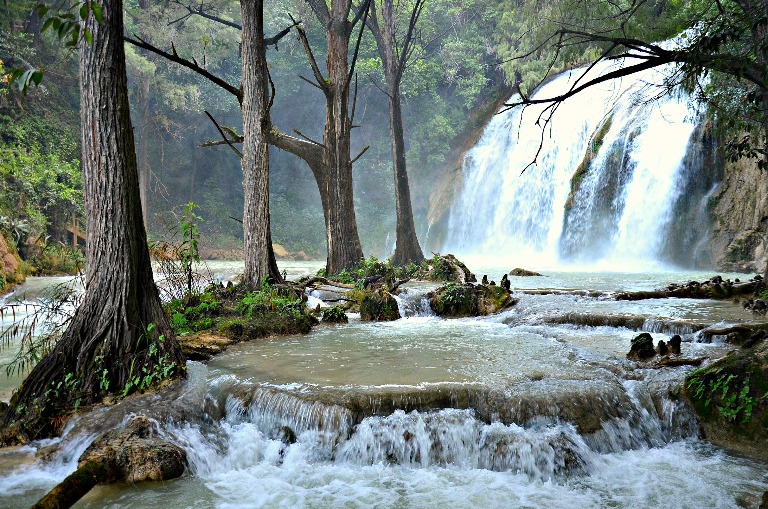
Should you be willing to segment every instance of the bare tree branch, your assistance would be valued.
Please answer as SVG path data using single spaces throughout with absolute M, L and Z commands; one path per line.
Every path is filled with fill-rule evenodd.
M 238 24 L 215 15 L 211 14 L 205 10 L 205 5 L 202 1 L 199 6 L 200 7 L 194 8 L 178 0 L 172 0 L 173 3 L 182 7 L 188 11 L 188 14 L 178 19 L 167 24 L 169 26 L 180 21 L 182 21 L 192 15 L 198 15 L 206 19 L 208 19 L 238 30 L 242 30 L 242 26 Z
M 239 87 L 234 86 L 224 80 L 198 65 L 194 59 L 190 60 L 180 57 L 172 44 L 172 53 L 169 53 L 162 50 L 134 35 L 135 39 L 124 36 L 124 40 L 140 48 L 142 48 L 157 54 L 171 61 L 179 64 L 199 74 L 237 97 L 239 103 L 242 99 L 242 92 Z
M 371 146 L 366 146 L 358 155 L 351 160 L 350 164 L 353 164 L 361 157 L 367 152 L 370 147 Z
M 220 125 L 208 111 L 205 111 L 205 113 L 217 129 L 223 140 L 241 159 L 243 157 L 242 152 L 234 146 L 232 141 L 228 139 Z M 242 143 L 242 137 L 235 142 Z M 204 145 L 207 146 L 212 146 L 210 145 Z

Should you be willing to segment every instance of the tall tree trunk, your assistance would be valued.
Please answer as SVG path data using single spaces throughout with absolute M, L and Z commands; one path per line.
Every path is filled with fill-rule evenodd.
M 392 260 L 392 264 L 402 266 L 412 262 L 421 263 L 424 259 L 423 252 L 418 240 L 414 223 L 410 194 L 408 175 L 406 165 L 405 149 L 399 83 L 391 83 L 387 82 L 389 98 L 390 128 L 395 186 L 396 216 L 396 247 Z
M 263 11 L 263 0 L 241 0 L 242 24 L 242 93 L 243 141 L 242 162 L 244 197 L 244 208 L 243 219 L 245 262 L 244 282 L 254 288 L 259 286 L 264 277 L 277 282 L 283 282 L 277 266 L 271 242 L 269 203 L 269 160 L 267 134 L 269 128 L 267 84 L 267 66 L 264 42 Z
M 372 5 L 373 13 L 368 24 L 376 42 L 383 65 L 388 99 L 390 127 L 391 147 L 395 185 L 396 217 L 396 249 L 391 261 L 396 265 L 405 265 L 411 262 L 419 263 L 424 260 L 423 252 L 419 244 L 414 223 L 406 162 L 400 86 L 405 63 L 415 24 L 421 11 L 420 1 L 413 6 L 410 25 L 399 55 L 396 49 L 394 9 L 393 0 L 380 0 L 381 12 L 381 25 L 376 16 L 376 3 Z
M 86 25 L 93 35 L 92 43 L 80 46 L 82 150 L 88 242 L 86 251 L 87 263 L 85 296 L 69 328 L 50 353 L 39 362 L 12 397 L 10 408 L 2 420 L 5 425 L 15 420 L 17 410 L 24 409 L 27 435 L 31 438 L 53 434 L 52 418 L 79 404 L 88 404 L 99 400 L 106 393 L 116 393 L 132 386 L 128 382 L 147 373 L 162 373 L 164 368 L 175 374 L 182 372 L 184 360 L 163 312 L 153 278 L 140 205 L 136 156 L 129 110 L 123 36 L 122 0 L 105 0 L 101 3 L 104 19 L 99 25 L 90 15 Z M 75 384 L 64 383 L 68 375 L 76 380 Z M 49 390 L 58 387 L 61 392 L 56 396 Z
M 150 94 L 149 81 L 140 84 L 140 92 L 138 100 L 141 116 L 142 127 L 139 131 L 140 140 L 139 143 L 139 160 L 138 167 L 139 187 L 143 222 L 145 229 L 148 229 L 148 222 L 149 178 L 150 170 L 148 153 L 149 137 L 149 125 L 151 121 Z
M 349 11 L 349 0 L 333 0 L 330 22 L 326 29 L 328 86 L 326 96 L 326 119 L 323 140 L 325 147 L 324 156 L 325 176 L 318 183 L 321 194 L 325 194 L 327 210 L 325 213 L 328 254 L 326 269 L 328 273 L 334 273 L 356 266 L 363 257 L 357 226 L 354 205 L 352 177 L 351 146 L 351 119 L 349 113 L 349 100 L 350 92 L 348 51 L 351 30 L 347 18 Z

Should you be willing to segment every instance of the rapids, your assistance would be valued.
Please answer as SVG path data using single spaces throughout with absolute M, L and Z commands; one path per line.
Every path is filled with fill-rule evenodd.
M 75 468 L 75 459 L 101 429 L 120 424 L 130 415 L 141 411 L 156 419 L 164 435 L 188 450 L 190 475 L 167 483 L 97 487 L 75 507 L 188 507 L 307 507 L 454 508 L 754 507 L 767 487 L 766 465 L 727 453 L 699 438 L 695 418 L 675 392 L 688 368 L 646 369 L 624 358 L 636 328 L 657 324 L 656 340 L 682 331 L 684 356 L 723 355 L 732 348 L 724 343 L 696 343 L 696 328 L 753 319 L 732 302 L 679 299 L 621 302 L 610 300 L 611 291 L 652 289 L 666 282 L 710 277 L 701 273 L 590 273 L 541 270 L 545 277 L 511 279 L 519 304 L 500 314 L 480 319 L 442 320 L 432 315 L 424 301 L 431 284 L 407 284 L 398 301 L 405 318 L 389 323 L 363 323 L 353 314 L 348 325 L 319 325 L 309 334 L 236 345 L 206 364 L 189 362 L 188 380 L 164 394 L 132 398 L 73 420 L 61 439 L 0 452 L 0 507 L 27 507 Z M 478 271 L 498 280 L 504 268 L 487 266 Z M 526 290 L 552 288 L 561 293 L 529 294 Z M 291 270 L 294 275 L 317 269 L 309 266 Z M 35 457 L 53 444 L 58 451 Z M 287 426 L 296 440 L 284 440 Z

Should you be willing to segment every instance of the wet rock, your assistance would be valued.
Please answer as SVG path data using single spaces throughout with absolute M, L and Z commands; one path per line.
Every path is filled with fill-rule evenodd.
M 667 345 L 663 340 L 659 340 L 656 350 L 656 351 L 660 356 L 664 356 L 668 354 L 669 350 L 668 346 Z
M 667 298 L 671 297 L 701 299 L 725 299 L 737 296 L 753 294 L 758 285 L 755 281 L 735 284 L 730 281 L 724 281 L 721 276 L 715 276 L 702 283 L 692 281 L 682 284 L 671 283 L 664 288 L 651 291 L 625 292 L 618 293 L 615 298 L 621 300 L 635 301 L 646 299 Z
M 651 335 L 647 333 L 642 333 L 632 339 L 630 351 L 627 355 L 627 358 L 633 360 L 644 360 L 649 359 L 655 356 L 656 352 L 654 348 L 653 339 Z
M 157 481 L 173 479 L 183 475 L 186 463 L 186 454 L 184 450 L 157 436 L 155 428 L 147 418 L 139 416 L 133 419 L 125 429 L 111 430 L 95 440 L 86 450 L 79 460 L 79 466 L 96 460 L 106 466 L 106 475 L 102 483 L 124 482 Z
M 163 481 L 179 477 L 184 473 L 186 466 L 186 453 L 179 447 L 157 436 L 155 428 L 146 417 L 140 416 L 132 419 L 125 429 L 113 429 L 95 440 L 80 457 L 77 470 L 66 478 L 32 507 L 36 509 L 59 509 L 71 507 L 97 484 L 108 484 L 119 482 Z
M 16 250 L 16 245 L 12 242 L 7 242 L 1 231 L 0 234 L 0 294 L 10 291 L 15 284 L 23 282 L 25 277 L 21 269 L 21 260 Z
M 428 296 L 431 308 L 440 317 L 454 317 L 484 316 L 497 313 L 517 302 L 512 298 L 508 290 L 503 287 L 491 285 L 479 285 L 450 283 L 431 292 Z
M 293 444 L 297 442 L 297 437 L 293 429 L 288 426 L 283 426 L 276 429 L 271 433 L 269 435 L 270 438 L 274 440 L 280 440 L 283 444 L 288 445 Z
M 360 302 L 360 308 L 361 320 L 366 321 L 391 321 L 399 319 L 400 315 L 397 302 L 393 296 L 384 289 L 372 292 L 367 292 Z
M 763 495 L 759 508 L 760 509 L 768 509 L 768 491 L 765 491 Z
M 511 287 L 511 284 L 508 278 L 507 274 L 504 274 L 501 280 L 501 285 L 503 288 L 509 292 Z
M 203 361 L 209 359 L 214 355 L 221 353 L 230 345 L 235 341 L 233 339 L 220 335 L 213 334 L 205 331 L 183 336 L 178 336 L 177 339 L 185 356 L 189 360 Z
M 452 254 L 442 255 L 437 254 L 432 259 L 427 260 L 427 271 L 423 277 L 428 280 L 437 281 L 462 283 L 477 282 L 476 276 L 469 270 L 465 264 L 460 261 Z
M 482 279 L 481 284 L 486 285 L 490 284 L 489 283 L 488 277 L 487 275 L 483 275 Z
M 681 336 L 676 334 L 672 336 L 668 344 L 667 345 L 668 349 L 668 353 L 672 355 L 681 355 L 681 346 L 682 340 Z
M 754 324 L 752 325 L 738 325 L 729 327 L 717 328 L 712 327 L 699 332 L 700 342 L 711 343 L 715 336 L 720 337 L 726 343 L 737 345 L 743 345 L 750 340 L 757 331 L 763 330 L 759 328 L 767 326 L 763 324 Z
M 509 275 L 521 277 L 525 277 L 542 276 L 540 273 L 520 268 L 515 268 L 509 272 Z
M 764 461 L 768 459 L 768 450 L 765 446 L 768 436 L 768 355 L 768 342 L 762 341 L 752 348 L 741 349 L 700 369 L 689 372 L 683 385 L 683 394 L 695 410 L 705 436 L 713 443 Z

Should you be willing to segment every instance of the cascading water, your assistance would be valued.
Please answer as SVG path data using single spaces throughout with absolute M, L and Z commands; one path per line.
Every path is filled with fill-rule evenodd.
M 461 194 L 450 209 L 448 240 L 442 250 L 470 256 L 507 260 L 518 265 L 544 266 L 586 262 L 607 268 L 647 268 L 662 262 L 665 233 L 673 219 L 673 211 L 692 172 L 686 169 L 686 156 L 698 116 L 690 98 L 683 91 L 659 96 L 660 89 L 647 84 L 663 82 L 663 72 L 653 70 L 590 87 L 559 105 L 551 114 L 541 105 L 512 109 L 493 118 L 478 144 L 465 157 Z M 557 96 L 570 89 L 585 71 L 581 69 L 563 73 L 536 91 L 533 99 Z M 607 63 L 590 71 L 589 77 L 606 72 L 619 63 Z M 549 118 L 544 130 L 537 124 Z

